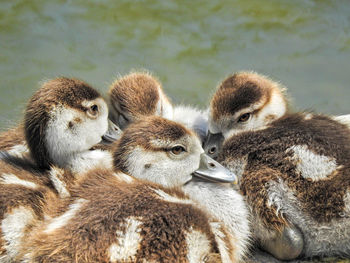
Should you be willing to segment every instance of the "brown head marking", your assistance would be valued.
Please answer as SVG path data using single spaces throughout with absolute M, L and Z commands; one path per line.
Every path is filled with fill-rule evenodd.
M 161 89 L 161 85 L 159 81 L 154 77 L 149 74 L 145 73 L 132 73 L 121 78 L 116 80 L 111 86 L 109 92 L 112 107 L 114 107 L 118 112 L 129 113 L 130 116 L 134 116 L 137 118 L 141 116 L 147 115 L 151 115 L 155 114 L 157 106 L 159 99 L 159 89 Z
M 272 89 L 279 90 L 280 93 L 282 90 L 278 83 L 275 82 L 262 75 L 252 72 L 238 72 L 226 78 L 219 86 L 211 101 L 211 107 L 212 117 L 215 122 L 223 116 L 228 115 L 233 115 L 240 110 L 245 108 L 260 101 L 264 101 L 262 107 L 268 103 Z

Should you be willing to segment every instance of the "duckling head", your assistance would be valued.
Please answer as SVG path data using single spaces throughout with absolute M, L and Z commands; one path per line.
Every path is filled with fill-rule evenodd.
M 155 115 L 171 119 L 173 114 L 173 109 L 172 105 L 167 97 L 164 93 L 160 82 L 154 77 L 148 73 L 135 72 L 116 80 L 110 87 L 109 94 L 111 108 L 110 117 L 117 125 L 123 129 L 130 123 L 143 118 L 146 116 Z
M 45 82 L 37 92 L 30 99 L 25 112 L 25 134 L 27 142 L 33 158 L 39 167 L 48 168 L 53 163 L 59 166 L 64 166 L 66 160 L 73 154 L 89 150 L 93 146 L 99 143 L 108 129 L 108 112 L 107 105 L 98 92 L 87 84 L 77 79 L 66 78 L 62 77 Z
M 204 147 L 207 153 L 214 158 L 216 157 L 223 140 L 245 131 L 257 130 L 267 126 L 268 124 L 281 117 L 287 112 L 288 104 L 285 95 L 285 88 L 278 83 L 273 81 L 267 77 L 254 72 L 238 72 L 228 77 L 220 84 L 211 100 L 209 116 L 209 132 L 207 140 Z
M 191 180 L 193 176 L 211 181 L 228 182 L 235 182 L 237 179 L 234 174 L 230 172 L 218 163 L 206 155 L 197 136 L 191 131 L 187 129 L 181 124 L 168 120 L 158 116 L 149 116 L 143 120 L 137 121 L 129 125 L 116 145 L 114 153 L 114 165 L 116 169 L 129 174 L 135 177 L 157 183 L 167 187 L 182 186 Z

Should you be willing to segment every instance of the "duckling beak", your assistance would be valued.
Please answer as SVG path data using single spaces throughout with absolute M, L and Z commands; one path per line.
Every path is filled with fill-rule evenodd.
M 105 144 L 110 144 L 117 140 L 121 137 L 122 133 L 122 130 L 115 124 L 109 119 L 108 120 L 108 129 L 106 133 L 102 136 L 102 143 Z
M 204 143 L 203 148 L 205 151 L 211 158 L 216 159 L 221 149 L 222 144 L 224 140 L 222 133 L 218 133 L 214 134 L 209 131 L 206 139 Z
M 230 183 L 237 184 L 238 182 L 237 176 L 219 163 L 214 160 L 210 157 L 204 153 L 202 153 L 200 157 L 200 164 L 199 168 L 195 171 L 193 172 L 193 176 L 198 177 L 205 180 L 213 182 Z

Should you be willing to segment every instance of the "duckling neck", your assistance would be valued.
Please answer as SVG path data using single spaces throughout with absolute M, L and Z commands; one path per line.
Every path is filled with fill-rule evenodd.
M 112 169 L 113 163 L 112 155 L 109 151 L 105 151 L 97 149 L 96 150 L 92 150 L 84 152 L 72 154 L 67 158 L 59 166 L 70 170 L 74 173 L 78 173 L 79 174 L 84 173 L 92 169 L 99 168 L 108 169 Z
M 197 181 L 192 181 L 183 186 L 183 191 L 193 200 L 198 203 L 200 207 L 206 211 L 215 218 L 223 223 L 231 234 L 235 237 L 237 245 L 236 258 L 239 258 L 247 252 L 250 233 L 249 220 L 249 213 L 246 204 L 242 195 L 227 184 L 220 184 Z

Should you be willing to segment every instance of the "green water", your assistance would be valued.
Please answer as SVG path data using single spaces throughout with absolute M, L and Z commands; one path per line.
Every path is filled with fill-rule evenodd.
M 304 0 L 282 1 L 273 0 L 199 1 L 127 1 L 119 0 L 89 1 L 85 0 L 69 1 L 56 0 L 52 1 L 42 0 L 35 1 L 1 0 L 0 8 L 0 128 L 8 127 L 20 119 L 26 102 L 41 80 L 58 76 L 70 76 L 83 79 L 103 92 L 107 90 L 108 86 L 117 75 L 127 73 L 132 69 L 147 68 L 160 78 L 166 91 L 174 101 L 195 104 L 205 107 L 215 86 L 228 74 L 236 70 L 250 69 L 269 75 L 287 85 L 298 109 L 313 109 L 324 113 L 339 114 L 350 113 L 350 0 L 326 0 L 320 1 Z

